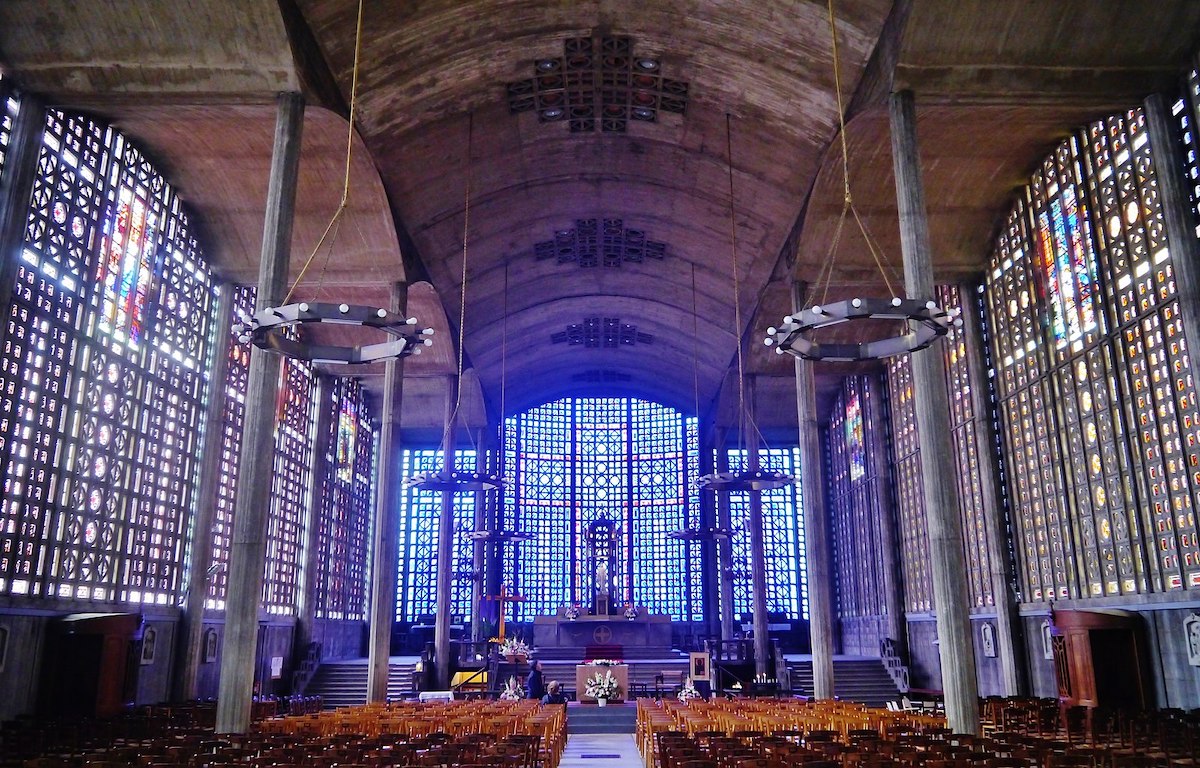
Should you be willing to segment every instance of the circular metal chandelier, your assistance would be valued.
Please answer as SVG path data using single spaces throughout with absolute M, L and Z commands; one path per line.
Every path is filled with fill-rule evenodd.
M 493 542 L 521 542 L 533 540 L 534 538 L 533 534 L 515 530 L 493 530 L 481 529 L 468 532 L 464 535 L 468 539 L 476 541 Z
M 722 492 L 759 492 L 784 488 L 796 483 L 796 477 L 778 471 L 761 469 L 756 471 L 736 472 L 718 472 L 699 477 L 695 484 L 698 489 Z
M 854 361 L 875 360 L 920 350 L 929 346 L 938 338 L 947 334 L 951 326 L 962 326 L 956 311 L 947 312 L 934 302 L 894 297 L 890 299 L 876 298 L 858 298 L 821 305 L 814 305 L 796 315 L 785 316 L 779 328 L 769 327 L 764 341 L 767 346 L 774 346 L 777 354 L 790 353 L 802 359 L 832 361 Z M 861 320 L 907 321 L 909 329 L 907 333 L 852 343 L 819 342 L 810 337 L 814 332 L 847 322 Z
M 351 305 L 301 302 L 263 309 L 253 315 L 245 314 L 233 328 L 240 341 L 293 358 L 322 363 L 347 364 L 367 364 L 421 353 L 422 347 L 432 345 L 433 329 L 416 330 L 416 318 L 406 318 L 382 308 Z M 345 346 L 313 343 L 287 331 L 301 326 L 318 323 L 350 325 L 378 329 L 392 338 L 386 341 L 358 346 Z
M 684 529 L 673 531 L 667 534 L 667 538 L 678 540 L 692 542 L 717 541 L 731 538 L 731 532 L 729 529 L 717 527 L 704 527 L 700 528 Z
M 416 474 L 404 480 L 404 487 L 420 490 L 451 493 L 496 490 L 504 487 L 506 481 L 502 476 L 489 473 L 466 470 L 448 472 L 432 472 Z

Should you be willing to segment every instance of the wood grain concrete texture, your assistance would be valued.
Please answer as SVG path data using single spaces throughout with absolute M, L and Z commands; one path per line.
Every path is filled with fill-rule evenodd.
M 738 335 L 749 337 L 748 371 L 778 382 L 761 391 L 785 396 L 792 367 L 758 343 L 763 330 L 789 312 L 792 279 L 816 283 L 831 260 L 827 300 L 885 292 L 880 272 L 851 221 L 835 254 L 830 249 L 843 201 L 831 38 L 824 0 L 785 3 L 678 0 L 431 0 L 404 2 L 366 1 L 353 193 L 335 251 L 304 287 L 311 295 L 379 305 L 394 279 L 429 280 L 428 303 L 410 302 L 423 324 L 448 329 L 435 353 L 406 365 L 406 378 L 421 379 L 431 401 L 444 396 L 443 372 L 453 364 L 459 312 L 467 183 L 471 189 L 465 334 L 466 358 L 479 372 L 473 412 L 498 407 L 502 387 L 509 410 L 590 386 L 573 378 L 582 371 L 607 372 L 609 393 L 647 396 L 685 408 L 725 401 Z M 346 125 L 339 113 L 350 95 L 356 0 L 291 0 L 310 31 L 316 55 L 295 56 L 276 0 L 11 0 L 0 4 L 0 57 L 14 78 L 55 105 L 89 109 L 114 122 L 148 149 L 191 205 L 218 273 L 239 280 L 256 272 L 275 93 L 311 82 L 312 67 L 326 68 L 343 104 L 309 103 L 292 265 L 296 271 L 326 226 L 340 195 Z M 1200 4 L 1187 0 L 1124 4 L 1081 0 L 837 0 L 836 13 L 844 103 L 853 98 L 882 36 L 899 37 L 894 84 L 916 91 L 935 277 L 948 282 L 979 274 L 1012 195 L 1044 154 L 1074 127 L 1173 83 L 1199 40 Z M 531 77 L 535 59 L 560 57 L 567 37 L 628 35 L 635 55 L 658 59 L 663 76 L 689 83 L 687 112 L 629 125 L 624 134 L 571 134 L 564 123 L 540 124 L 535 113 L 509 114 L 504 84 Z M 847 129 L 854 199 L 886 263 L 899 268 L 899 246 L 886 115 L 870 101 L 860 104 Z M 617 218 L 669 247 L 664 261 L 587 270 L 532 258 L 533 246 L 585 218 Z M 652 345 L 597 350 L 550 343 L 550 334 L 587 317 L 615 317 L 656 338 Z M 733 194 L 742 326 L 735 329 L 725 116 L 732 127 Z M 760 409 L 761 429 L 794 429 L 790 407 Z M 886 28 L 896 6 L 912 5 L 903 29 Z M 845 371 L 821 367 L 817 397 Z M 432 429 L 433 407 L 411 417 L 414 429 Z M 868 80 L 891 81 L 891 67 Z M 737 419 L 722 405 L 719 420 Z

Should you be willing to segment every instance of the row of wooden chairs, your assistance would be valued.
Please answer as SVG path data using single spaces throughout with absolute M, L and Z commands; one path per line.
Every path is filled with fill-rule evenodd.
M 75 741 L 69 746 L 28 751 L 32 742 L 13 750 L 7 740 L 0 743 L 0 766 L 30 768 L 73 766 L 96 768 L 137 765 L 153 768 L 199 768 L 297 766 L 302 768 L 398 766 L 433 766 L 461 768 L 478 765 L 505 766 L 513 768 L 557 768 L 565 743 L 565 707 L 521 702 L 448 702 L 365 706 L 263 720 L 245 736 L 216 736 L 209 727 L 175 726 L 163 718 L 159 733 L 97 738 L 86 744 Z
M 639 702 L 637 739 L 648 768 L 783 768 L 787 766 L 855 768 L 886 766 L 945 768 L 1182 768 L 1200 765 L 1200 714 L 1175 710 L 1116 713 L 1088 713 L 1048 706 L 1045 699 L 985 703 L 982 735 L 953 735 L 941 717 L 876 709 L 846 701 L 740 700 Z M 1022 728 L 1003 731 L 999 726 L 1022 722 Z M 1027 714 L 1016 719 L 1011 708 L 1023 708 Z

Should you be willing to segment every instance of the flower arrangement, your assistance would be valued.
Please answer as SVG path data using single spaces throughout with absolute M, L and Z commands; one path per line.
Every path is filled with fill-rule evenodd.
M 608 667 L 617 666 L 623 663 L 619 660 L 601 658 L 585 662 L 586 665 Z
M 500 694 L 500 700 L 516 701 L 524 698 L 524 691 L 521 685 L 518 681 L 515 676 L 511 676 Z
M 683 702 L 695 699 L 701 699 L 702 697 L 698 690 L 694 686 L 692 679 L 688 677 L 678 695 L 678 699 Z
M 565 617 L 569 620 L 574 620 L 578 618 L 580 614 L 580 605 L 577 603 L 573 603 L 567 606 L 565 613 Z
M 611 671 L 607 671 L 602 675 L 598 673 L 587 680 L 585 688 L 586 695 L 592 698 L 605 700 L 615 698 L 618 691 L 618 683 Z
M 625 603 L 623 615 L 626 619 L 631 620 L 636 619 L 638 615 L 638 611 L 635 605 L 631 603 Z
M 503 639 L 497 651 L 504 656 L 529 656 L 532 651 L 529 645 L 518 637 L 511 637 Z

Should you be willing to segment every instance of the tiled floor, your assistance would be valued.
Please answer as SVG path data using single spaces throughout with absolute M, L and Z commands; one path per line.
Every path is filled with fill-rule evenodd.
M 632 734 L 569 734 L 560 768 L 645 768 Z

